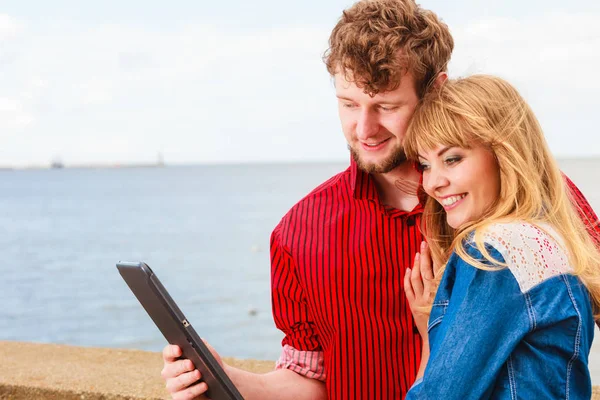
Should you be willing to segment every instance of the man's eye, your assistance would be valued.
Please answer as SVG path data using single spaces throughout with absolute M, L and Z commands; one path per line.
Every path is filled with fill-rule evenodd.
M 397 109 L 399 107 L 395 106 L 380 106 L 380 109 L 384 111 L 393 111 Z
M 353 103 L 342 103 L 342 107 L 347 108 L 354 108 L 355 106 L 355 104 Z

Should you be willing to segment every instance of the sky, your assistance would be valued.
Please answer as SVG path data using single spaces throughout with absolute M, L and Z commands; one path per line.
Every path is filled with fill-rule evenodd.
M 337 0 L 292 2 L 267 0 L 217 2 L 202 0 L 105 0 L 98 2 L 71 0 L 0 0 L 0 166 L 46 165 L 58 158 L 67 165 L 144 163 L 155 161 L 160 153 L 167 164 L 323 161 L 347 161 L 348 154 L 338 118 L 333 84 L 322 61 L 330 32 L 344 9 L 354 2 Z M 449 69 L 450 78 L 480 73 L 498 74 L 515 85 L 537 114 L 553 152 L 559 157 L 600 156 L 598 117 L 600 113 L 600 81 L 594 72 L 600 62 L 600 2 L 596 0 L 540 0 L 489 2 L 478 0 L 424 0 L 418 3 L 436 12 L 448 25 L 455 39 L 455 49 Z

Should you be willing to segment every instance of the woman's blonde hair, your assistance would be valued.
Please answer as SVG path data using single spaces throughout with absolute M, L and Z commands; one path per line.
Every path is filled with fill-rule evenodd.
M 477 75 L 466 78 L 446 81 L 440 88 L 433 89 L 423 100 L 412 118 L 404 144 L 408 158 L 416 161 L 419 149 L 435 149 L 438 145 L 470 148 L 483 145 L 494 154 L 498 163 L 500 176 L 500 195 L 492 207 L 478 221 L 471 221 L 454 230 L 447 224 L 445 210 L 434 198 L 427 198 L 424 214 L 424 232 L 430 246 L 436 265 L 444 265 L 451 253 L 455 250 L 461 258 L 478 268 L 487 268 L 480 262 L 467 255 L 464 245 L 472 234 L 476 246 L 487 259 L 497 264 L 485 248 L 482 234 L 487 226 L 496 222 L 525 221 L 535 224 L 547 223 L 562 236 L 575 275 L 579 276 L 590 292 L 596 313 L 600 310 L 600 253 L 575 208 L 563 176 L 547 145 L 541 128 L 532 110 L 513 86 L 502 79 L 492 76 Z

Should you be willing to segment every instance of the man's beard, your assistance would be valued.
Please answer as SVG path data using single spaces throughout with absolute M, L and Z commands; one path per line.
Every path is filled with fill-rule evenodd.
M 358 151 L 348 144 L 348 149 L 350 150 L 352 157 L 360 169 L 370 174 L 375 173 L 381 174 L 389 172 L 404 163 L 407 159 L 403 146 L 398 146 L 389 156 L 378 163 L 368 163 L 361 160 Z

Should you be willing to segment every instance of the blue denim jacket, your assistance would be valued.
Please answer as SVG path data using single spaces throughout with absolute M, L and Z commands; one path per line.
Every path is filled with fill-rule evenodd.
M 479 269 L 467 263 L 454 253 L 449 260 L 434 301 L 428 325 L 430 356 L 423 378 L 416 382 L 406 396 L 407 400 L 416 399 L 590 399 L 592 387 L 588 367 L 588 357 L 594 333 L 594 320 L 588 291 L 577 277 L 570 274 L 572 270 L 560 238 L 548 225 L 540 227 L 526 223 L 493 224 L 484 234 L 486 249 L 498 264 L 485 262 L 496 270 Z M 468 253 L 476 259 L 483 260 L 481 252 L 471 242 L 465 245 Z M 506 263 L 506 267 L 498 269 L 500 263 Z

